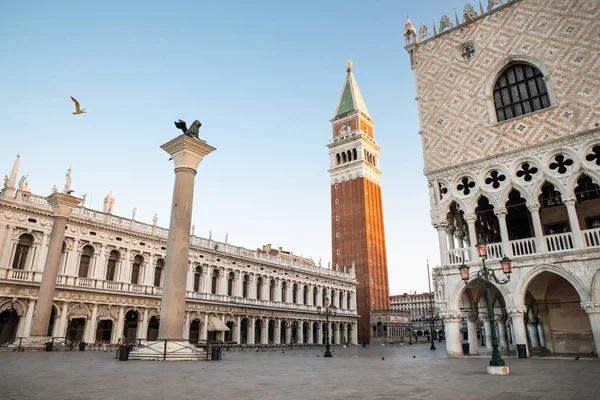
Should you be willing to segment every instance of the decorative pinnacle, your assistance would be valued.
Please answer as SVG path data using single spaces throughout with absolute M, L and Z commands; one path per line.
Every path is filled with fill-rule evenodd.
M 353 64 L 351 60 L 350 59 L 347 63 L 348 68 L 348 72 L 350 72 L 352 68 L 352 64 Z

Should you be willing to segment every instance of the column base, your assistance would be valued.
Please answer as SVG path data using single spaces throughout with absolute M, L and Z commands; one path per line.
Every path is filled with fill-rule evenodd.
M 509 367 L 507 366 L 488 366 L 487 369 L 487 373 L 493 375 L 509 375 Z
M 134 360 L 159 361 L 203 361 L 207 360 L 207 353 L 202 349 L 197 347 L 185 340 L 159 340 L 157 341 L 143 341 L 140 343 L 141 347 L 133 351 L 129 355 L 129 359 Z

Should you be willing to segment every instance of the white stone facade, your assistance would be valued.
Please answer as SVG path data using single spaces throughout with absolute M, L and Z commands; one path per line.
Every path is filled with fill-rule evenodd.
M 477 242 L 486 242 L 487 266 L 495 270 L 499 279 L 506 278 L 500 269 L 500 260 L 505 256 L 513 260 L 513 270 L 508 283 L 492 283 L 490 302 L 501 351 L 515 350 L 518 345 L 524 346 L 525 353 L 575 354 L 595 357 L 600 349 L 600 104 L 597 71 L 600 40 L 587 29 L 599 25 L 600 4 L 592 0 L 581 0 L 565 3 L 558 1 L 513 0 L 508 2 L 490 2 L 490 9 L 472 17 L 465 16 L 456 26 L 443 19 L 439 34 L 417 36 L 416 30 L 407 23 L 407 47 L 416 79 L 426 175 L 430 189 L 431 221 L 438 233 L 441 265 L 433 271 L 436 307 L 444 318 L 447 350 L 450 356 L 479 353 L 478 326 L 484 325 L 486 350 L 491 350 L 491 322 L 483 284 L 473 289 L 466 288 L 457 268 L 463 264 L 470 267 L 469 283 L 475 283 L 481 263 L 474 248 Z
M 356 280 L 354 275 L 258 252 L 203 238 L 192 236 L 188 272 L 184 335 L 189 340 L 219 339 L 240 343 L 322 343 L 325 317 L 316 313 L 326 295 L 337 308 L 337 314 L 330 319 L 331 337 L 334 343 L 356 343 Z M 161 299 L 168 231 L 154 224 L 147 224 L 78 206 L 68 221 L 58 276 L 49 335 L 88 343 L 157 338 Z M 0 327 L 0 343 L 17 337 L 28 337 L 53 222 L 51 210 L 44 197 L 17 191 L 15 198 L 5 189 L 0 194 L 0 313 L 8 311 L 15 317 Z M 207 328 L 210 317 L 219 318 L 231 328 L 231 332 L 210 337 Z

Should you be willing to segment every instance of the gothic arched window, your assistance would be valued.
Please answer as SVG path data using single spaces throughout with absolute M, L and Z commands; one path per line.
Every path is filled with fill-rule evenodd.
M 517 117 L 546 108 L 550 107 L 551 104 L 543 74 L 533 66 L 524 64 L 517 64 L 509 67 L 500 75 L 495 84 L 493 96 L 497 117 L 497 121 L 500 122 Z
M 249 285 L 249 276 L 247 275 L 245 275 L 243 279 L 243 297 L 246 298 L 248 297 Z
M 106 275 L 106 280 L 109 281 L 114 281 L 116 270 L 117 263 L 119 260 L 120 256 L 118 251 L 114 250 L 110 252 L 109 257 L 107 264 Z
M 200 280 L 202 272 L 202 268 L 199 266 L 198 265 L 195 269 L 194 276 L 194 282 L 193 286 L 195 287 L 193 289 L 195 292 L 199 292 L 200 286 Z
M 83 247 L 81 256 L 80 257 L 79 267 L 78 272 L 78 276 L 81 277 L 87 278 L 89 273 L 89 268 L 90 264 L 94 251 L 93 246 L 87 245 Z
M 230 272 L 228 276 L 228 283 L 227 292 L 228 296 L 232 296 L 233 294 L 233 284 L 235 276 L 236 275 L 232 272 Z
M 143 257 L 139 255 L 136 255 L 133 262 L 131 270 L 131 283 L 134 284 L 138 284 L 141 267 L 143 263 Z
M 155 268 L 154 281 L 154 285 L 155 287 L 159 287 L 161 286 L 161 282 L 162 274 L 164 266 L 164 261 L 163 259 L 159 259 L 156 264 Z
M 212 274 L 212 278 L 211 293 L 213 294 L 217 294 L 217 290 L 219 274 L 219 271 L 215 269 Z
M 15 256 L 14 256 L 12 268 L 15 269 L 25 269 L 28 254 L 31 247 L 33 243 L 33 237 L 27 234 L 20 235 L 19 241 L 16 247 Z

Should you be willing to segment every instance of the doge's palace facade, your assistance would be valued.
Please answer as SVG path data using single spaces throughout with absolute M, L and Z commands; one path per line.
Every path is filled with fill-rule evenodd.
M 357 343 L 356 281 L 353 270 L 347 273 L 326 268 L 281 250 L 276 254 L 250 250 L 214 240 L 192 236 L 188 272 L 184 335 L 189 341 L 206 340 L 224 340 L 244 344 L 323 343 L 325 317 L 317 313 L 317 306 L 322 305 L 326 296 L 337 309 L 337 314 L 330 319 L 329 333 L 334 343 Z M 113 215 L 114 196 L 106 196 L 104 213 L 80 206 L 75 209 L 67 225 L 48 336 L 90 343 L 116 343 L 120 340 L 157 339 L 168 230 L 158 226 L 156 216 L 152 225 Z M 52 225 L 52 211 L 45 198 L 32 193 L 23 178 L 18 187 L 13 181 L 19 161 L 18 157 L 9 180 L 7 176 L 4 189 L 0 193 L 0 343 L 9 343 L 16 338 L 29 336 Z M 215 318 L 228 326 L 232 332 L 211 332 L 207 329 Z
M 408 20 L 404 32 L 411 65 L 415 75 L 425 169 L 430 191 L 431 221 L 438 234 L 441 265 L 433 271 L 437 307 L 444 319 L 447 349 L 450 356 L 480 353 L 476 327 L 483 323 L 488 353 L 491 347 L 490 317 L 498 321 L 498 333 L 501 351 L 513 351 L 517 345 L 526 345 L 526 354 L 583 354 L 595 357 L 600 349 L 600 92 L 600 3 L 594 0 L 508 0 L 488 1 L 487 7 L 466 5 L 460 16 L 443 16 L 432 32 L 423 24 L 418 30 Z M 473 246 L 480 241 L 487 243 L 488 266 L 499 271 L 499 261 L 504 255 L 515 261 L 509 284 L 493 286 L 492 297 L 494 315 L 489 316 L 483 288 L 467 289 L 459 274 L 458 265 L 469 264 L 473 280 L 480 266 Z

